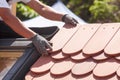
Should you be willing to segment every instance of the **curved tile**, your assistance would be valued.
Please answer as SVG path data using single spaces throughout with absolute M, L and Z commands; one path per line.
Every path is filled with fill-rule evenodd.
M 92 74 L 89 75 L 78 79 L 76 80 L 118 80 L 120 79 L 116 76 L 118 75 L 114 75 L 109 77 L 101 78 L 97 77 Z
M 93 69 L 93 74 L 98 77 L 107 77 L 112 75 L 116 73 L 117 70 L 120 65 L 115 59 L 110 59 L 104 62 L 98 63 L 94 70 Z
M 83 62 L 80 62 L 74 65 L 74 66 L 71 71 L 74 75 L 81 75 L 79 76 L 85 75 L 91 72 L 92 72 L 92 71 L 95 67 L 97 63 L 92 60 L 93 59 L 89 59 Z
M 102 25 L 101 26 L 95 34 L 89 41 L 85 47 L 83 49 L 83 53 L 87 54 L 88 55 L 92 55 L 102 52 L 105 47 L 111 39 L 116 32 L 118 31 L 119 27 L 120 26 L 116 23 L 117 24 L 113 23 L 110 24 L 110 22 L 108 25 L 107 23 Z
M 86 25 L 82 25 L 79 29 L 74 35 L 67 43 L 63 49 L 62 50 L 63 53 L 66 54 L 71 54 L 69 55 L 74 54 L 81 51 L 83 47 L 92 36 L 94 34 L 101 24 L 84 24 Z
M 43 73 L 49 70 L 50 70 L 50 69 L 54 64 L 54 62 L 50 56 L 43 56 L 39 58 L 32 66 L 30 70 L 35 73 Z
M 76 80 L 98 80 L 94 78 L 93 74 L 89 74 L 89 75 L 81 77 L 80 77 Z
M 116 73 L 117 73 L 117 74 L 120 78 L 120 65 L 119 67 Z
M 33 80 L 33 79 L 35 75 L 35 74 L 30 71 L 26 74 L 25 79 L 26 80 Z
M 115 76 L 109 78 L 108 80 L 120 80 L 120 79 L 117 75 L 113 75 Z M 104 79 L 103 78 L 103 80 L 104 80 Z M 107 79 L 106 78 L 106 80 L 107 80 Z
M 47 73 L 35 76 L 32 80 L 53 80 L 55 79 L 51 76 L 50 72 L 47 72 Z
M 120 28 L 119 30 L 112 39 L 109 43 L 104 50 L 105 53 L 109 55 L 116 55 L 120 54 Z
M 97 61 L 101 61 L 106 60 L 110 58 L 110 56 L 106 55 L 103 51 L 103 53 L 93 56 L 92 58 Z
M 120 61 L 120 55 L 116 56 L 114 58 L 119 61 Z
M 51 54 L 51 56 L 53 59 L 60 60 L 70 57 L 67 55 L 66 55 L 61 52 L 58 53 L 54 54 Z
M 78 29 L 80 26 L 81 25 L 78 25 L 74 28 L 69 28 L 71 29 L 64 28 L 71 25 L 67 24 L 63 26 L 66 26 L 62 28 L 57 32 L 59 33 L 55 33 L 57 34 L 49 41 L 52 43 L 52 51 L 49 53 L 51 53 L 61 50 L 63 47 L 67 42 L 73 35 Z
M 77 79 L 73 77 L 71 73 L 70 74 L 57 78 L 54 79 L 56 80 L 75 80 Z
M 76 61 L 82 61 L 90 57 L 88 55 L 84 55 L 82 52 L 76 55 L 71 55 L 71 59 L 75 60 Z
M 51 74 L 56 75 L 63 75 L 71 71 L 71 70 L 75 63 L 71 61 L 72 60 L 68 58 L 68 59 L 65 60 L 61 62 L 55 63 L 55 64 L 50 70 Z
M 92 74 L 86 76 L 84 76 L 77 79 L 78 80 L 119 80 L 120 78 L 117 77 L 117 75 L 115 75 L 103 78 L 97 77 Z

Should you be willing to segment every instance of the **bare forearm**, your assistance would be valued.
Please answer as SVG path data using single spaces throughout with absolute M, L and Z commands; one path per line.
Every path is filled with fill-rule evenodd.
M 49 19 L 59 21 L 61 21 L 61 19 L 64 14 L 57 12 L 50 7 L 44 4 L 39 1 L 35 0 L 30 0 L 32 1 L 28 3 L 28 5 L 41 15 L 46 18 Z
M 11 14 L 7 14 L 7 16 L 4 16 L 2 17 L 5 23 L 6 23 L 17 33 L 26 38 L 30 38 L 34 36 L 35 34 L 33 31 L 24 26 L 20 20 L 10 13 Z

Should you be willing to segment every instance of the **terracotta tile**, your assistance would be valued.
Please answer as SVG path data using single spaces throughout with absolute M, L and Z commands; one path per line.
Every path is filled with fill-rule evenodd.
M 119 61 L 120 61 L 120 55 L 116 56 L 114 58 Z
M 117 73 L 117 74 L 120 78 L 120 65 L 119 67 L 116 73 Z
M 63 52 L 57 52 L 59 53 L 51 54 L 51 56 L 52 58 L 58 60 L 62 60 L 69 57 L 69 56 L 62 53 Z
M 62 50 L 64 52 L 62 53 L 69 54 L 71 54 L 69 55 L 74 54 L 81 51 L 84 46 L 87 42 L 92 36 L 94 34 L 101 24 L 85 24 L 87 25 L 82 25 L 79 29 L 70 40 L 65 46 Z
M 116 55 L 120 54 L 120 44 L 119 46 L 120 42 L 120 28 L 119 30 L 112 39 L 109 43 L 104 50 L 105 53 L 109 55 Z
M 95 77 L 93 77 L 97 80 L 119 80 L 120 79 L 117 75 L 113 75 L 111 76 L 103 78 Z
M 75 76 L 74 78 L 73 75 L 71 73 L 67 74 L 67 75 L 55 78 L 55 80 L 76 80 Z
M 119 80 L 119 78 L 115 75 L 103 78 L 101 78 L 97 77 L 92 74 L 88 75 L 83 77 L 81 77 L 76 80 Z
M 120 80 L 120 63 L 119 47 L 119 36 L 117 32 L 120 28 L 120 26 L 119 28 L 120 23 L 106 23 L 100 26 L 100 24 L 90 24 L 84 25 L 80 27 L 80 25 L 78 25 L 76 26 L 78 27 L 69 29 L 63 28 L 50 40 L 53 41 L 53 52 L 51 52 L 50 56 L 44 57 L 40 57 L 36 62 L 31 68 L 31 71 L 25 76 L 26 80 Z M 67 26 L 69 25 L 64 25 Z M 116 36 L 117 34 L 117 38 Z M 110 46 L 111 44 L 111 48 Z
M 77 27 L 68 29 L 63 27 L 63 28 L 58 31 L 58 33 L 56 33 L 56 35 L 49 41 L 52 43 L 53 47 L 52 46 L 53 51 L 52 49 L 51 53 L 61 50 L 66 43 L 73 35 L 78 29 L 80 26 L 81 25 L 77 25 Z M 67 24 L 65 25 L 63 26 L 71 26 Z
M 108 78 L 108 80 L 120 80 L 120 79 L 117 75 L 113 75 L 115 76 Z
M 36 74 L 35 74 L 30 71 L 26 74 L 25 79 L 26 80 L 33 80 L 33 79 Z
M 35 76 L 33 79 L 34 80 L 53 80 L 55 79 L 51 76 L 50 72 L 45 73 L 40 75 Z
M 115 59 L 110 59 L 104 62 L 98 63 L 94 70 L 93 69 L 93 74 L 98 77 L 107 77 L 112 75 L 115 74 L 120 65 Z
M 77 80 L 98 80 L 94 78 L 93 74 L 91 74 L 77 78 Z
M 89 56 L 84 54 L 81 52 L 80 53 L 76 55 L 72 55 L 71 58 L 72 59 L 76 61 L 82 61 L 88 58 L 89 58 Z
M 56 75 L 64 75 L 71 71 L 71 70 L 75 63 L 71 61 L 71 58 L 70 60 L 69 58 L 61 62 L 55 63 L 55 64 L 50 70 L 51 74 Z
M 32 66 L 30 70 L 35 73 L 43 73 L 49 70 L 50 70 L 50 69 L 54 64 L 54 62 L 50 56 L 42 56 L 44 57 L 40 57 Z
M 83 53 L 87 54 L 88 55 L 93 55 L 103 52 L 103 50 L 108 43 L 117 31 L 119 29 L 119 25 L 117 24 L 111 24 L 113 23 L 109 24 L 106 23 L 106 24 L 101 25 L 101 26 L 95 34 L 89 41 L 85 47 L 83 49 Z
M 95 67 L 97 63 L 93 61 L 93 60 L 89 58 L 90 59 L 88 59 L 83 62 L 76 63 L 72 69 L 71 73 L 72 72 L 74 75 L 81 75 L 79 76 L 84 75 L 85 75 L 91 72 L 92 72 Z
M 97 61 L 101 61 L 106 60 L 110 58 L 110 56 L 106 55 L 103 51 L 103 53 L 93 56 L 92 58 Z

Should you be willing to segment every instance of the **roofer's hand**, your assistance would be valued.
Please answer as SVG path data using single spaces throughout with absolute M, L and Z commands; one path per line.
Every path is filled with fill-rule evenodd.
M 34 46 L 36 47 L 37 51 L 43 55 L 48 55 L 48 53 L 46 49 L 52 50 L 52 48 L 48 41 L 43 37 L 37 34 L 35 36 L 30 39 L 31 40 L 32 40 Z
M 62 17 L 62 21 L 68 24 L 70 24 L 74 26 L 76 26 L 78 22 L 77 20 L 67 14 L 66 14 Z

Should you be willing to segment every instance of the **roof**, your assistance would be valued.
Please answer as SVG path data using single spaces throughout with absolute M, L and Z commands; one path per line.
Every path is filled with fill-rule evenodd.
M 45 18 L 39 15 L 39 16 L 36 17 L 22 22 L 24 23 L 24 24 L 29 27 L 43 27 L 54 26 L 58 26 L 60 29 L 64 24 L 65 23 L 58 21 L 53 21 Z M 82 19 L 69 10 L 60 0 L 58 0 L 52 7 L 51 5 L 52 8 L 59 12 L 66 14 L 68 14 L 75 18 L 78 22 L 82 24 L 86 24 L 86 22 Z M 47 21 L 47 25 L 46 23 Z
M 25 79 L 28 80 L 119 80 L 120 74 L 120 44 L 120 23 L 103 23 L 105 24 L 98 23 L 94 23 L 92 24 L 84 24 L 82 25 L 78 24 L 75 28 L 71 28 L 69 29 L 64 27 L 60 29 L 54 37 L 50 40 L 53 44 L 53 51 L 49 52 L 51 54 L 48 56 L 42 56 L 31 66 L 30 71 L 26 74 Z M 63 26 L 71 26 L 66 24 L 66 25 Z

